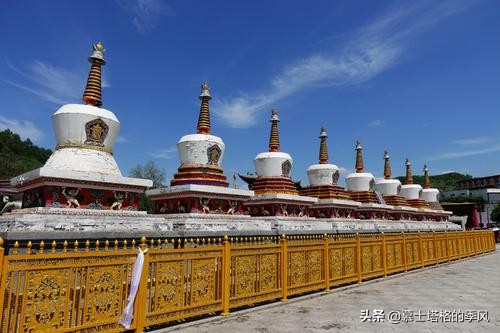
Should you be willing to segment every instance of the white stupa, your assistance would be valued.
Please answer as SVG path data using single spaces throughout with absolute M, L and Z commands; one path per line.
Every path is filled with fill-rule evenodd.
M 109 195 L 101 193 L 96 197 L 95 191 L 117 191 L 124 192 L 123 197 L 129 196 L 125 192 L 140 193 L 153 184 L 151 180 L 123 177 L 113 155 L 113 148 L 120 129 L 120 123 L 114 113 L 101 107 L 102 103 L 101 90 L 101 66 L 105 64 L 104 57 L 104 49 L 102 43 L 98 43 L 93 46 L 93 52 L 89 59 L 92 65 L 83 98 L 85 105 L 79 104 L 70 104 L 64 105 L 52 115 L 52 121 L 57 143 L 55 150 L 43 167 L 28 172 L 12 179 L 11 183 L 23 191 L 27 191 L 24 200 L 33 201 L 27 197 L 33 196 L 38 201 L 37 205 L 46 206 L 56 203 L 60 200 L 63 207 L 65 201 L 77 199 L 77 195 L 81 196 L 79 205 L 85 205 L 91 203 L 106 207 L 109 203 L 100 201 Z M 92 191 L 92 198 L 88 197 L 83 188 Z M 24 202 L 25 205 L 33 205 L 33 202 Z M 68 206 L 77 206 L 76 201 Z M 63 191 L 67 187 L 73 190 Z
M 358 201 L 367 203 L 370 202 L 376 202 L 376 199 L 372 189 L 374 185 L 374 178 L 373 174 L 364 172 L 364 166 L 362 154 L 362 148 L 361 143 L 357 140 L 355 149 L 356 151 L 356 163 L 355 167 L 356 171 L 355 173 L 351 173 L 346 176 L 346 181 L 347 189 L 350 193 L 352 199 Z
M 413 182 L 413 178 L 411 168 L 411 164 L 408 158 L 407 158 L 405 162 L 406 170 L 406 181 L 405 185 L 402 185 L 401 190 L 401 195 L 407 199 L 410 200 L 419 200 L 421 195 L 422 190 L 422 186 L 418 184 L 414 184 Z
M 440 210 L 443 208 L 442 207 L 439 202 L 439 190 L 436 188 L 431 188 L 429 173 L 429 169 L 428 169 L 427 165 L 424 165 L 424 188 L 422 189 L 421 198 L 422 199 L 428 203 L 431 207 L 431 208 Z

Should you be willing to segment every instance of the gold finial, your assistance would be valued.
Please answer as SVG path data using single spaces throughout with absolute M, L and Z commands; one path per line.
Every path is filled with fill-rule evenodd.
M 321 129 L 320 135 L 319 137 L 321 141 L 320 142 L 319 162 L 321 164 L 328 164 L 328 153 L 326 140 L 328 136 L 327 135 L 326 130 L 323 126 Z
M 386 149 L 384 152 L 384 161 L 385 159 L 384 166 L 384 178 L 387 179 L 391 179 L 391 170 L 390 161 L 390 157 Z
M 411 164 L 408 158 L 407 157 L 405 162 L 406 170 L 406 184 L 411 185 L 409 184 L 413 184 L 413 179 L 411 167 Z
M 209 105 L 209 100 L 211 99 L 210 90 L 208 83 L 204 82 L 201 86 L 201 92 L 199 97 L 201 101 L 201 104 L 199 113 L 199 117 L 197 127 L 197 134 L 210 134 L 211 128 L 210 120 Z
M 428 165 L 424 165 L 424 170 L 423 168 L 424 174 L 424 187 L 425 189 L 429 189 L 431 187 L 429 174 L 429 170 L 427 166 Z
M 102 101 L 101 66 L 105 65 L 104 54 L 105 51 L 102 42 L 97 42 L 99 43 L 93 44 L 93 53 L 88 59 L 91 64 L 91 67 L 82 100 L 88 105 L 91 105 L 99 107 L 102 106 Z
M 272 152 L 278 152 L 280 149 L 279 133 L 278 126 L 279 119 L 278 112 L 276 109 L 272 109 L 271 113 L 272 113 L 270 121 L 271 123 L 271 129 L 269 143 L 269 151 Z
M 356 149 L 355 147 L 356 153 L 356 163 L 355 165 L 356 173 L 363 173 L 364 171 L 364 166 L 362 152 L 362 148 L 361 144 L 359 140 L 357 140 L 356 143 Z

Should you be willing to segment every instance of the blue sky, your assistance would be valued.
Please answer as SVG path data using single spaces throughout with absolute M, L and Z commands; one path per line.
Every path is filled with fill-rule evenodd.
M 4 1 L 0 13 L 0 99 L 0 129 L 9 127 L 40 145 L 51 148 L 55 146 L 50 117 L 63 103 L 79 103 L 89 69 L 88 57 L 91 43 L 102 40 L 106 49 L 104 107 L 113 111 L 122 123 L 119 141 L 115 147 L 115 156 L 124 174 L 135 164 L 154 159 L 171 176 L 179 165 L 175 145 L 182 135 L 194 132 L 199 108 L 198 95 L 202 81 L 209 81 L 212 92 L 212 133 L 222 137 L 226 145 L 224 167 L 228 176 L 235 170 L 239 172 L 254 171 L 253 159 L 257 153 L 267 150 L 270 110 L 274 107 L 280 111 L 281 148 L 294 157 L 293 177 L 307 183 L 306 166 L 317 162 L 320 126 L 328 128 L 330 161 L 347 170 L 353 170 L 355 157 L 354 144 L 357 138 L 363 143 L 366 169 L 379 177 L 383 173 L 383 150 L 389 149 L 394 175 L 404 174 L 404 158 L 409 157 L 417 175 L 426 162 L 434 175 L 452 170 L 479 176 L 500 173 L 500 42 L 500 2 L 496 1 L 258 1 L 169 1 L 151 0 L 95 1 L 17 1 Z

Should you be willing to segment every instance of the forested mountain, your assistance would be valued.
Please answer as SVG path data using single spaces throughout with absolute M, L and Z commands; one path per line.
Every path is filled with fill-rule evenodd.
M 0 179 L 5 179 L 13 177 L 42 166 L 50 156 L 52 152 L 51 149 L 41 148 L 33 144 L 30 139 L 22 140 L 19 135 L 8 129 L 0 132 Z
M 431 187 L 436 188 L 442 191 L 452 190 L 456 188 L 457 181 L 468 179 L 470 179 L 473 177 L 471 175 L 463 174 L 455 172 L 445 173 L 445 174 L 430 176 Z M 419 175 L 413 175 L 413 180 L 415 184 L 419 184 L 423 186 L 424 184 L 424 177 Z M 395 177 L 400 180 L 402 184 L 405 184 L 405 176 Z

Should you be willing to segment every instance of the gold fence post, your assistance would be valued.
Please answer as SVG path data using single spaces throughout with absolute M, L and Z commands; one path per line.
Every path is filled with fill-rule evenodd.
M 358 283 L 361 283 L 362 281 L 362 276 L 361 257 L 361 241 L 359 233 L 356 233 L 356 251 L 357 253 L 356 258 L 356 262 L 358 277 Z
M 449 237 L 448 232 L 449 231 L 445 230 L 446 247 L 446 252 L 448 260 L 449 263 L 451 261 L 450 250 Z
M 424 253 L 423 248 L 423 244 L 422 235 L 419 229 L 418 233 L 419 243 L 419 251 L 421 262 L 421 267 L 424 268 L 425 264 L 423 253 Z
M 324 266 L 325 286 L 325 291 L 329 291 L 330 289 L 330 277 L 329 256 L 329 239 L 327 234 L 325 233 L 323 237 L 324 253 Z
M 468 252 L 468 246 L 467 231 L 464 230 L 463 233 L 463 237 L 462 235 L 463 241 L 463 257 L 468 257 L 469 253 Z
M 6 259 L 4 256 L 4 241 L 2 237 L 0 237 L 0 319 L 3 318 L 4 302 L 6 284 L 4 280 L 7 273 L 7 264 Z M 0 326 L 2 326 L 1 323 L 0 321 Z
M 144 262 L 140 280 L 136 297 L 136 306 L 137 311 L 136 322 L 136 327 L 135 332 L 142 333 L 145 326 L 146 317 L 147 311 L 147 285 L 148 281 L 149 261 L 149 250 L 144 255 Z M 147 243 L 146 237 L 142 236 L 140 247 L 143 252 L 148 248 Z
M 406 239 L 405 234 L 404 232 L 400 233 L 402 234 L 403 250 L 402 249 L 403 259 L 404 267 L 404 271 L 407 272 L 407 254 Z
M 472 243 L 473 255 L 476 255 L 477 254 L 476 237 L 476 233 L 474 230 L 470 232 L 472 232 Z
M 387 277 L 387 256 L 386 241 L 384 232 L 381 232 L 382 244 L 382 251 L 383 261 L 384 277 Z
M 281 300 L 282 302 L 286 302 L 288 301 L 287 297 L 288 281 L 288 258 L 287 239 L 285 235 L 282 235 L 281 240 L 280 238 L 281 250 L 281 264 L 282 290 L 282 296 Z
M 433 236 L 434 250 L 434 257 L 436 265 L 439 264 L 439 259 L 437 255 L 438 251 L 437 253 L 437 246 L 436 233 L 434 229 L 432 232 Z
M 223 245 L 222 262 L 222 270 L 223 274 L 222 281 L 222 300 L 223 310 L 221 314 L 223 316 L 229 315 L 230 295 L 230 269 L 231 263 L 230 244 L 228 236 L 224 235 Z

